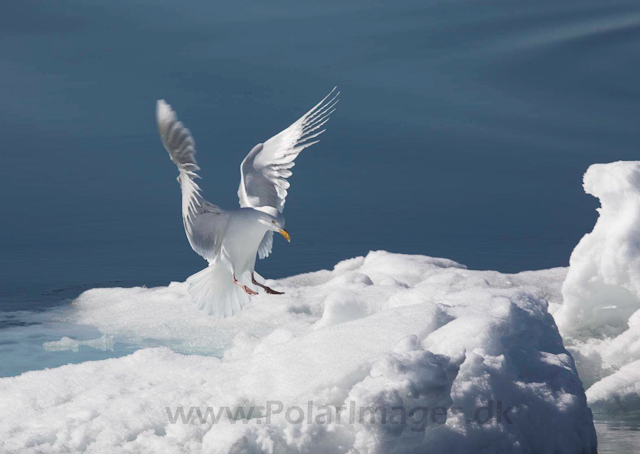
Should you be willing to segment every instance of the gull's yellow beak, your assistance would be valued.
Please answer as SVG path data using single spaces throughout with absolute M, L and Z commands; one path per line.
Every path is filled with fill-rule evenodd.
M 279 233 L 289 242 L 291 241 L 290 238 L 291 238 L 290 235 L 285 229 L 281 229 L 280 231 L 279 229 Z

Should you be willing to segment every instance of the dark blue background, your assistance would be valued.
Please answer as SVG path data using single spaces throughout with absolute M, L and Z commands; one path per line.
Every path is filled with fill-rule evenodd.
M 252 147 L 289 125 L 337 84 L 342 91 L 341 102 L 321 143 L 305 151 L 297 161 L 285 212 L 293 243 L 277 238 L 273 256 L 257 265 L 265 277 L 279 277 L 333 266 L 336 262 L 376 249 L 448 257 L 474 268 L 514 271 L 567 265 L 571 249 L 595 222 L 597 201 L 581 191 L 582 174 L 591 163 L 640 157 L 640 4 L 636 1 L 533 0 L 269 1 L 68 1 L 13 1 L 0 16 L 0 309 L 32 309 L 53 304 L 95 286 L 161 285 L 184 279 L 207 264 L 189 248 L 183 232 L 177 172 L 157 137 L 154 112 L 156 98 L 166 98 L 195 135 L 206 198 L 222 206 L 236 206 L 240 161 Z

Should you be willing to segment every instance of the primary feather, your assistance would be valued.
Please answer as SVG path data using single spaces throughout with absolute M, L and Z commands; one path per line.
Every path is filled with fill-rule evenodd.
M 241 207 L 272 207 L 282 214 L 290 184 L 287 180 L 292 174 L 291 169 L 295 164 L 294 160 L 306 148 L 318 142 L 317 138 L 326 130 L 320 128 L 325 125 L 338 102 L 339 93 L 335 87 L 324 99 L 289 127 L 265 142 L 255 146 L 244 159 L 241 165 L 241 179 L 238 194 Z
M 228 213 L 207 201 L 201 195 L 201 189 L 194 179 L 200 178 L 197 173 L 200 169 L 195 158 L 196 151 L 195 142 L 190 132 L 178 119 L 171 106 L 163 100 L 158 100 L 157 105 L 157 120 L 159 132 L 163 143 L 171 159 L 177 165 L 179 172 L 178 180 L 181 186 L 182 200 L 182 215 L 185 231 L 190 244 L 195 251 L 208 260 L 214 260 L 220 251 L 221 239 L 228 221 Z

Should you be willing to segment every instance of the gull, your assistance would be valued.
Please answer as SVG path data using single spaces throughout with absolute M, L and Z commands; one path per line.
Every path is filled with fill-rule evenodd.
M 178 179 L 182 195 L 182 217 L 187 238 L 193 250 L 209 262 L 208 266 L 187 279 L 188 291 L 198 308 L 211 315 L 221 318 L 231 316 L 240 311 L 257 292 L 248 285 L 254 285 L 269 294 L 283 294 L 257 281 L 254 270 L 257 255 L 263 260 L 272 253 L 274 231 L 278 232 L 290 243 L 290 236 L 285 227 L 283 211 L 289 186 L 288 178 L 292 175 L 291 169 L 301 151 L 319 141 L 318 137 L 325 131 L 324 126 L 337 105 L 339 93 L 335 87 L 325 98 L 290 126 L 268 140 L 253 147 L 240 165 L 239 208 L 226 210 L 205 200 L 197 183 L 199 167 L 195 158 L 196 151 L 195 142 L 190 132 L 179 120 L 172 107 L 163 100 L 157 100 L 156 114 L 159 133 L 163 144 L 179 171 Z

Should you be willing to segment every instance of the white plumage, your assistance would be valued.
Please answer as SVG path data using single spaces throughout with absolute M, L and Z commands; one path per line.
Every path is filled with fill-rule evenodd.
M 289 186 L 288 180 L 296 158 L 302 150 L 316 143 L 337 103 L 339 93 L 335 88 L 324 99 L 289 127 L 265 142 L 255 146 L 242 161 L 240 184 L 238 191 L 240 209 L 224 210 L 204 199 L 195 180 L 199 178 L 195 144 L 190 132 L 178 119 L 176 114 L 164 100 L 157 101 L 157 120 L 160 135 L 172 161 L 177 165 L 179 172 L 178 180 L 182 190 L 182 216 L 186 234 L 192 249 L 210 262 L 208 267 L 188 278 L 189 292 L 199 308 L 210 314 L 220 317 L 230 316 L 241 310 L 255 291 L 249 287 L 250 282 L 270 293 L 279 293 L 254 280 L 256 253 L 261 259 L 271 255 L 274 231 L 280 232 L 288 240 L 289 236 L 284 227 L 283 211 Z

